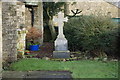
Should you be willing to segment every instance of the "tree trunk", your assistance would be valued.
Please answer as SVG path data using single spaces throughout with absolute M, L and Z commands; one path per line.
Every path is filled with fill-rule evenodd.
M 48 6 L 47 10 L 48 20 L 48 24 L 52 38 L 52 41 L 54 41 L 56 37 L 56 35 L 55 28 L 54 28 L 52 19 L 53 19 L 51 15 L 50 17 L 49 8 Z
M 48 24 L 51 34 L 52 38 L 52 40 L 53 42 L 56 37 L 56 35 L 55 28 L 54 28 L 52 19 L 49 19 Z

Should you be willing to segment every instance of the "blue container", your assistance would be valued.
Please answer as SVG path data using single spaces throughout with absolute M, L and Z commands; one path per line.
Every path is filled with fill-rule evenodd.
M 30 47 L 29 47 L 31 51 L 38 51 L 39 50 L 39 46 L 41 45 L 30 45 Z

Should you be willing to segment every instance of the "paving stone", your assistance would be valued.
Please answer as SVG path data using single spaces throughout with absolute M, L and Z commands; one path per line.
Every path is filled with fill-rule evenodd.
M 2 73 L 2 78 L 5 79 L 10 80 L 11 79 L 15 79 L 13 80 L 18 79 L 23 79 L 21 80 L 28 79 L 38 79 L 38 80 L 42 78 L 64 78 L 69 79 L 67 78 L 71 79 L 72 78 L 71 73 L 72 72 L 66 71 L 24 71 L 26 72 L 18 71 L 6 71 Z

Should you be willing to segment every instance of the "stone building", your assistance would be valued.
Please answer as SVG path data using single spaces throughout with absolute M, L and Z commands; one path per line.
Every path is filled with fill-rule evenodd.
M 22 2 L 19 0 L 20 1 L 15 0 L 18 2 L 1 2 L 0 0 L 0 44 L 3 44 L 1 45 L 0 46 L 0 67 L 3 58 L 3 62 L 12 62 L 16 60 L 17 60 L 18 49 L 24 51 L 25 49 L 25 42 L 26 30 L 33 26 L 41 30 L 42 34 L 43 34 L 43 11 L 43 7 L 41 2 L 34 3 Z M 120 15 L 117 13 L 120 11 L 120 7 L 115 4 L 117 3 L 111 3 L 106 1 L 98 2 L 86 2 L 82 1 L 84 2 L 75 2 L 77 3 L 73 5 L 70 3 L 71 4 L 66 4 L 68 5 L 66 10 L 68 11 L 66 12 L 68 15 L 72 15 L 74 14 L 70 11 L 72 10 L 74 11 L 78 9 L 83 11 L 77 15 L 88 15 L 92 14 L 99 15 L 97 14 L 104 15 L 108 15 L 113 18 L 120 18 Z M 43 35 L 42 36 L 41 40 L 40 38 L 39 40 L 42 44 L 43 40 Z
M 30 29 L 28 28 L 33 27 L 35 27 L 41 30 L 42 35 L 43 33 L 43 7 L 41 2 L 35 2 L 37 3 L 30 2 L 32 3 L 28 2 L 30 3 L 26 2 L 25 5 L 25 16 L 26 14 L 25 18 L 25 22 L 26 28 Z M 43 41 L 43 34 L 40 40 L 39 38 L 40 41 L 39 41 L 42 45 Z M 30 18 L 30 16 L 31 16 L 31 17 Z
M 89 15 L 93 14 L 98 15 L 107 15 L 111 17 L 112 18 L 120 18 L 120 14 L 117 13 L 120 11 L 120 2 L 113 2 L 115 1 L 111 2 L 108 2 L 108 0 L 103 0 L 93 1 L 95 0 L 91 1 L 90 0 L 86 1 L 81 0 L 83 1 L 81 1 L 77 0 L 79 1 L 74 4 L 70 3 L 69 4 L 69 14 L 67 15 L 73 15 L 72 11 L 71 10 L 75 11 L 74 12 L 78 9 L 81 11 L 83 11 L 79 14 L 76 15 Z
M 3 55 L 3 61 L 10 61 L 11 62 L 17 60 L 17 56 L 16 58 L 17 54 L 17 16 L 16 12 L 17 14 L 16 7 L 16 3 L 12 3 L 4 2 L 2 4 L 2 35 L 3 39 L 2 37 L 3 41 L 2 39 L 3 48 L 2 46 L 3 50 L 3 53 L 2 51 Z
M 26 45 L 26 33 L 27 29 L 28 29 L 33 26 L 41 30 L 42 34 L 43 32 L 43 19 L 42 21 L 43 17 L 42 6 L 41 2 L 38 3 L 34 5 L 35 4 L 27 4 L 27 2 L 23 2 L 15 0 L 17 1 L 15 2 L 2 2 L 0 1 L 0 30 L 1 30 L 0 33 L 0 44 L 3 44 L 1 45 L 0 46 L 0 60 L 3 60 L 1 61 L 0 62 L 4 61 L 3 62 L 3 63 L 16 61 L 17 59 L 17 55 L 19 51 L 18 50 L 24 51 L 22 52 L 24 53 Z M 39 41 L 42 45 L 43 39 L 43 38 L 39 39 Z

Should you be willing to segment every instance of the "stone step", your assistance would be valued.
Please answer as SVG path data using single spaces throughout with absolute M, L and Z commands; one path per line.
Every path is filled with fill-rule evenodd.
M 71 79 L 72 78 L 71 73 L 72 72 L 66 71 L 23 71 L 25 72 L 21 71 L 4 71 L 2 74 L 2 80 L 9 80 L 14 79 L 18 79 L 22 80 L 25 79 L 25 80 L 29 78 L 30 79 L 35 78 L 33 79 L 38 79 L 38 80 L 42 78 L 67 78 Z

